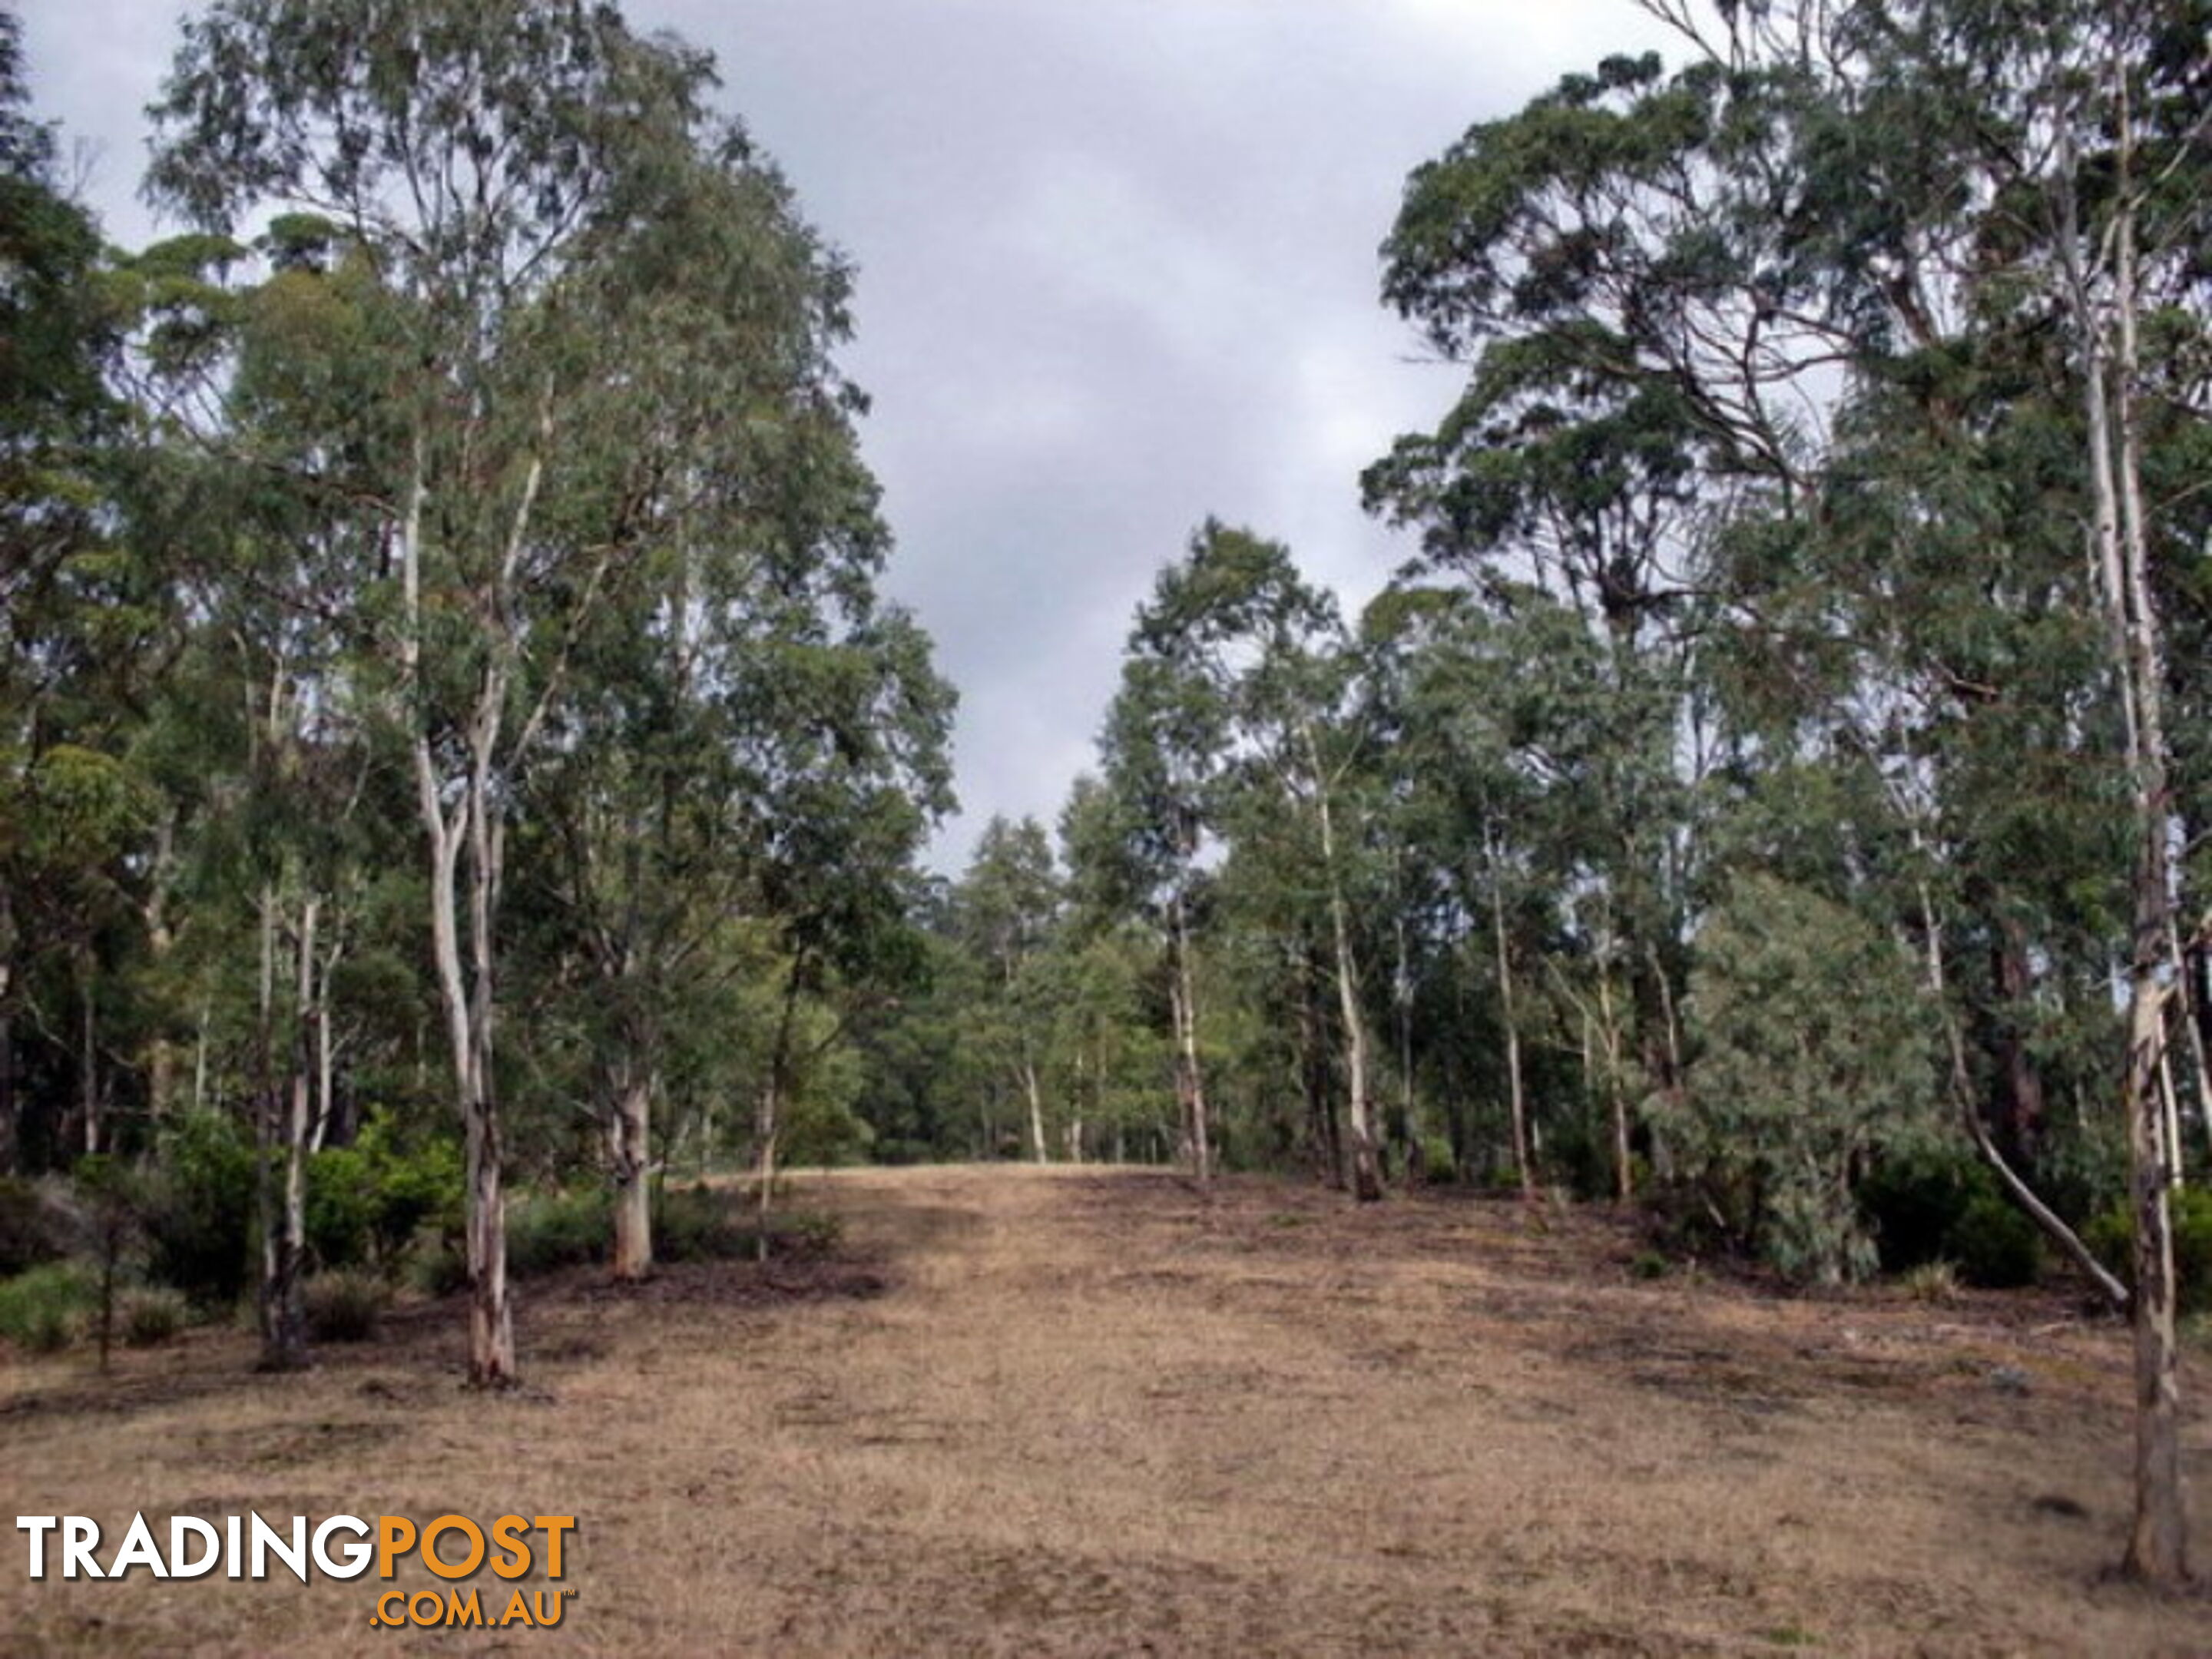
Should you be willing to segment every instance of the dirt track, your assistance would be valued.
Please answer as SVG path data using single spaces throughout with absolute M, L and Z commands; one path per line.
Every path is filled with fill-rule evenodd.
M 17 1367 L 0 1380 L 0 1490 L 21 1512 L 93 1513 L 117 1535 L 131 1512 L 578 1514 L 570 1608 L 557 1632 L 371 1632 L 374 1583 L 26 1583 L 19 1538 L 0 1587 L 0 1651 L 13 1652 L 596 1652 L 694 1654 L 1958 1653 L 2212 1654 L 2212 1601 L 2159 1601 L 2100 1577 L 2119 1552 L 2126 1519 L 2127 1389 L 2122 1333 L 2075 1323 L 2051 1298 L 1782 1300 L 1726 1283 L 1632 1278 L 1632 1239 L 1605 1221 L 1492 1202 L 1401 1200 L 1368 1212 L 1295 1184 L 1237 1181 L 1205 1197 L 1168 1176 L 992 1168 L 859 1173 L 802 1182 L 799 1199 L 846 1216 L 849 1259 L 813 1272 L 685 1268 L 634 1297 L 579 1279 L 538 1291 L 521 1327 L 532 1388 L 487 1401 L 455 1387 L 450 1313 L 425 1313 L 386 1344 L 293 1379 L 241 1378 L 242 1339 L 213 1334 L 98 1382 L 75 1364 Z M 2200 1494 L 2212 1457 L 2201 1411 L 2186 1442 Z

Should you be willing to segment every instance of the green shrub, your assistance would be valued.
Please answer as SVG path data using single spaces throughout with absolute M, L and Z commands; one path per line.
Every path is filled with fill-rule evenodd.
M 416 1288 L 433 1297 L 442 1297 L 456 1293 L 467 1285 L 467 1266 L 465 1251 L 456 1241 L 443 1238 L 415 1259 L 410 1275 Z
M 1948 1257 L 1949 1235 L 1976 1197 L 1996 1192 L 1988 1173 L 1964 1148 L 1925 1146 L 1886 1157 L 1858 1185 L 1859 1206 L 1875 1240 L 1883 1272 L 1894 1274 Z
M 0 1177 L 0 1279 L 60 1259 L 67 1254 L 64 1221 L 45 1191 L 34 1182 L 17 1177 Z
M 2212 1311 L 2212 1190 L 2185 1187 L 2170 1196 L 2170 1212 L 2175 1264 L 2177 1309 L 2183 1316 Z M 2124 1202 L 2110 1207 L 2093 1218 L 2082 1230 L 2083 1243 L 2112 1271 L 2133 1289 L 2135 1226 L 2131 1206 Z
M 371 1125 L 351 1147 L 325 1149 L 309 1160 L 306 1231 L 315 1261 L 326 1270 L 373 1264 L 388 1279 L 398 1277 L 417 1237 L 427 1224 L 458 1225 L 463 1186 L 458 1148 L 448 1139 L 432 1139 L 410 1151 L 398 1147 L 379 1125 Z
M 2033 1283 L 2042 1264 L 2042 1239 L 2037 1227 L 2003 1194 L 1990 1170 L 1963 1146 L 1923 1146 L 1887 1158 L 1860 1184 L 1859 1204 L 1878 1244 L 1881 1267 L 1889 1273 L 1904 1273 L 1936 1262 L 1948 1263 L 1963 1283 L 1985 1288 L 2008 1288 Z
M 256 1210 L 254 1150 L 238 1124 L 218 1113 L 198 1113 L 181 1117 L 161 1139 L 158 1171 L 149 1183 L 143 1217 L 150 1277 L 204 1306 L 228 1305 L 240 1297 L 251 1280 L 253 1219 Z
M 842 1239 L 842 1224 L 837 1216 L 823 1212 L 800 1212 L 771 1218 L 770 1234 L 783 1253 L 819 1256 L 833 1252 Z
M 375 1177 L 367 1156 L 354 1147 L 325 1148 L 313 1154 L 307 1162 L 305 1211 L 306 1242 L 313 1260 L 323 1270 L 335 1271 L 360 1266 L 368 1259 L 375 1194 Z
M 2041 1267 L 2042 1237 L 2033 1223 L 2010 1202 L 1992 1190 L 1977 1194 L 1946 1234 L 1946 1256 L 1955 1263 L 1960 1277 L 1968 1284 L 1984 1288 L 2010 1288 L 2033 1284 Z
M 140 1347 L 157 1346 L 171 1340 L 185 1327 L 188 1305 L 180 1292 L 166 1287 L 147 1286 L 131 1290 L 120 1298 L 118 1312 L 124 1340 L 129 1346 Z
M 508 1271 L 519 1278 L 538 1275 L 572 1267 L 605 1262 L 611 1243 L 612 1210 L 611 1193 L 602 1189 L 530 1195 L 510 1206 L 507 1216 Z
M 0 1281 L 0 1336 L 30 1352 L 50 1353 L 67 1346 L 80 1334 L 98 1300 L 98 1286 L 94 1276 L 82 1263 L 57 1261 Z
M 375 1336 L 386 1296 L 385 1285 L 375 1275 L 354 1270 L 319 1274 L 307 1280 L 301 1293 L 309 1340 L 334 1343 L 368 1341 Z
M 1423 1177 L 1427 1185 L 1453 1185 L 1458 1178 L 1456 1160 L 1449 1136 L 1432 1133 L 1423 1136 L 1421 1145 Z
M 757 1213 L 750 1198 L 736 1189 L 716 1189 L 702 1185 L 686 1188 L 665 1188 L 657 1195 L 653 1219 L 653 1253 L 657 1260 L 672 1262 L 739 1259 L 757 1254 L 759 1233 Z

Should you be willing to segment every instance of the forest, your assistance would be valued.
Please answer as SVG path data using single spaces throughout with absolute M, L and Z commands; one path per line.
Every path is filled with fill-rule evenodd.
M 187 23 L 158 107 L 146 191 L 191 231 L 118 248 L 65 186 L 54 130 L 32 118 L 18 20 L 0 11 L 0 1335 L 27 1351 L 125 1322 L 253 1309 L 264 1365 L 304 1365 L 320 1322 L 407 1279 L 466 1297 L 471 1381 L 520 1377 L 510 1279 L 560 1256 L 638 1281 L 683 1252 L 781 1248 L 777 1180 L 795 1167 L 1012 1161 L 1290 1176 L 1362 1204 L 1444 1188 L 1632 1214 L 1656 1261 L 1717 1261 L 1814 1291 L 1892 1276 L 1990 1288 L 2061 1280 L 2130 1324 L 2136 1421 L 2130 1572 L 2183 1579 L 2180 1352 L 2212 1290 L 2212 9 L 2201 1 L 1642 0 L 1674 33 L 1668 54 L 1607 57 L 1398 179 L 1379 298 L 1459 380 L 1451 410 L 1343 483 L 1403 537 L 1403 566 L 1352 616 L 1264 527 L 1212 518 L 1157 560 L 1086 773 L 1053 821 L 994 819 L 956 878 L 927 869 L 928 836 L 952 809 L 954 694 L 916 620 L 879 591 L 893 538 L 862 451 L 866 397 L 842 373 L 854 276 L 718 95 L 708 56 L 581 0 L 215 0 Z

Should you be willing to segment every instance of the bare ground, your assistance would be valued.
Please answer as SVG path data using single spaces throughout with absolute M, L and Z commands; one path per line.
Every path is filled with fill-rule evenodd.
M 132 1513 L 202 1515 L 574 1513 L 568 1611 L 556 1632 L 374 1631 L 376 1582 L 28 1582 L 23 1538 L 0 1538 L 0 1653 L 1249 1654 L 2212 1654 L 2212 1600 L 2154 1596 L 2110 1578 L 2129 1517 L 2125 1333 L 2051 1296 L 1978 1296 L 1934 1307 L 1886 1293 L 1793 1300 L 1722 1278 L 1632 1279 L 1633 1235 L 1608 1218 L 1485 1201 L 1402 1199 L 1369 1211 L 1293 1183 L 1234 1180 L 1204 1195 L 1168 1175 L 997 1168 L 856 1172 L 804 1182 L 799 1200 L 844 1216 L 848 1246 L 824 1263 L 679 1268 L 627 1293 L 582 1275 L 526 1288 L 521 1330 L 528 1387 L 486 1399 L 460 1388 L 456 1308 L 410 1310 L 374 1349 L 329 1351 L 312 1374 L 251 1378 L 243 1336 L 208 1331 L 95 1376 L 81 1360 L 19 1362 L 0 1372 L 0 1493 L 8 1512 L 91 1514 L 114 1543 Z M 2194 1486 L 2212 1469 L 2212 1420 L 2196 1410 L 2186 1441 Z

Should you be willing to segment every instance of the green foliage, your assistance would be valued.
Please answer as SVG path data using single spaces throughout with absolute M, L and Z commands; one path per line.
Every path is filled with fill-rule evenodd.
M 36 1182 L 15 1176 L 0 1176 L 0 1277 L 9 1276 L 58 1259 L 67 1253 L 66 1224 L 49 1195 Z
M 1885 1157 L 1859 1188 L 1860 1209 L 1879 1249 L 1881 1266 L 1887 1273 L 1905 1273 L 1938 1262 L 1948 1264 L 1964 1282 L 1984 1288 L 2005 1288 L 2033 1284 L 2041 1267 L 2043 1245 L 2040 1233 L 2031 1220 L 2005 1197 L 1988 1168 L 1965 1148 L 1924 1144 L 1909 1146 Z
M 1790 1279 L 1832 1283 L 1865 1276 L 1877 1260 L 1854 1193 L 1862 1172 L 1881 1154 L 1925 1138 L 1936 1108 L 1929 1034 L 1909 963 L 1890 939 L 1832 901 L 1760 875 L 1741 878 L 1701 933 L 1687 1012 L 1690 1034 L 1701 1054 L 1692 1069 L 1686 1103 L 1655 1105 L 1652 1116 L 1674 1146 L 1679 1164 L 1754 1248 Z
M 2170 1224 L 2172 1236 L 2178 1311 L 2186 1316 L 2212 1312 L 2212 1189 L 2187 1186 L 2170 1194 Z M 2132 1288 L 2134 1279 L 2135 1218 L 2131 1206 L 2123 1201 L 2098 1214 L 2082 1230 L 2082 1241 L 2106 1267 Z
M 55 1261 L 0 1281 L 0 1336 L 28 1352 L 50 1353 L 67 1346 L 82 1331 L 98 1304 L 98 1277 L 88 1265 L 76 1261 Z
M 1975 1194 L 1948 1230 L 1945 1255 L 1956 1263 L 1960 1275 L 1966 1283 L 1984 1288 L 2013 1288 L 2033 1284 L 2041 1267 L 2043 1250 L 2042 1235 L 2027 1215 L 1992 1188 Z
M 702 1185 L 665 1188 L 656 1195 L 653 1224 L 656 1258 L 671 1262 L 755 1259 L 760 1253 L 762 1220 L 751 1196 L 739 1188 Z M 769 1255 L 781 1258 L 818 1256 L 833 1250 L 842 1233 L 836 1217 L 812 1212 L 778 1212 L 767 1218 Z
M 409 1275 L 416 1287 L 431 1297 L 442 1297 L 457 1293 L 465 1288 L 468 1280 L 465 1253 L 457 1240 L 441 1239 L 416 1255 Z M 512 1242 L 510 1238 L 509 1267 L 513 1267 Z
M 388 1296 L 387 1285 L 374 1274 L 347 1271 L 319 1274 L 309 1279 L 303 1286 L 302 1301 L 309 1340 L 315 1342 L 362 1342 L 374 1339 Z
M 1858 1196 L 1865 1223 L 1877 1247 L 1882 1271 L 1899 1274 L 1924 1263 L 1953 1257 L 1950 1242 L 1953 1231 L 1973 1200 L 1997 1194 L 1989 1172 L 1965 1149 L 1932 1144 L 1907 1146 L 1882 1158 L 1860 1184 Z
M 149 1279 L 182 1291 L 199 1306 L 228 1306 L 243 1294 L 252 1278 L 256 1188 L 254 1149 L 234 1121 L 218 1113 L 185 1115 L 169 1129 L 160 1142 L 158 1166 L 149 1180 L 144 1218 Z
M 507 1218 L 507 1240 L 509 1272 L 519 1278 L 538 1276 L 569 1267 L 605 1263 L 611 1247 L 612 1198 L 605 1187 L 580 1190 L 531 1194 L 510 1204 Z
M 370 1126 L 350 1148 L 325 1148 L 309 1160 L 307 1199 L 307 1238 L 314 1260 L 325 1271 L 370 1265 L 389 1280 L 402 1273 L 409 1253 L 425 1228 L 447 1231 L 459 1225 L 463 1187 L 459 1150 L 448 1137 L 430 1137 L 406 1151 L 380 1126 Z

